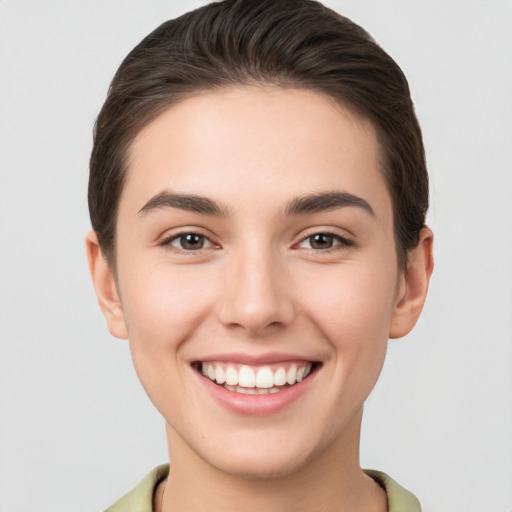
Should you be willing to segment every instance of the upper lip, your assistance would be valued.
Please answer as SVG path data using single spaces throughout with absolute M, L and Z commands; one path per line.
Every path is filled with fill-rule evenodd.
M 231 353 L 222 353 L 207 355 L 199 359 L 196 359 L 195 362 L 220 362 L 233 363 L 256 366 L 260 365 L 269 364 L 289 362 L 299 362 L 303 361 L 308 362 L 314 362 L 318 360 L 306 356 L 289 353 L 281 353 L 275 352 L 263 354 L 255 355 L 244 353 Z

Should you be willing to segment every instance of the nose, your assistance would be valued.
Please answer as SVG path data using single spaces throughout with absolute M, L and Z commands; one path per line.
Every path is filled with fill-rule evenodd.
M 243 329 L 253 336 L 263 337 L 278 329 L 290 324 L 293 320 L 295 313 L 291 285 L 287 270 L 277 257 L 272 257 L 271 249 L 264 251 L 245 251 L 233 256 L 227 264 L 221 285 L 221 291 L 217 307 L 218 317 L 222 324 L 230 328 L 238 328 Z

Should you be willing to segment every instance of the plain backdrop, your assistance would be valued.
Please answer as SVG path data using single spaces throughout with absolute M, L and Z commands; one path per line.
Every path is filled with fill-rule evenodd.
M 101 511 L 138 483 L 147 472 L 167 458 L 163 421 L 146 397 L 132 369 L 127 343 L 109 336 L 94 296 L 87 269 L 83 239 L 89 227 L 86 193 L 93 124 L 115 70 L 128 51 L 161 22 L 200 5 L 203 1 L 93 0 L 0 0 L 0 290 L 0 511 L 5 512 Z M 426 512 L 511 512 L 512 503 L 512 0 L 401 0 L 332 0 L 325 2 L 364 26 L 401 66 L 408 77 L 425 138 L 432 189 L 429 222 L 435 233 L 436 267 L 427 304 L 416 330 L 405 339 L 392 342 L 380 382 L 367 402 L 362 438 L 362 465 L 385 471 L 419 496 Z

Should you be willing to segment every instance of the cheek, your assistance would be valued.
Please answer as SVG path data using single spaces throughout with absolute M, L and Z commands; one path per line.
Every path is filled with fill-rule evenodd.
M 204 319 L 208 309 L 205 304 L 210 301 L 211 292 L 200 283 L 209 282 L 196 267 L 194 274 L 183 267 L 175 270 L 164 264 L 138 263 L 135 258 L 120 263 L 119 270 L 120 291 L 132 358 L 135 369 L 141 383 L 155 406 L 163 413 L 170 407 L 180 417 L 184 397 L 188 396 L 189 390 L 183 384 L 186 380 L 187 365 L 180 364 L 182 359 L 182 349 Z M 175 391 L 169 395 L 171 389 Z M 169 413 L 163 416 L 170 417 Z
M 303 302 L 304 315 L 312 321 L 323 340 L 330 344 L 331 356 L 325 364 L 329 383 L 325 388 L 331 392 L 330 399 L 318 404 L 318 414 L 331 419 L 334 437 L 341 427 L 361 407 L 373 388 L 381 372 L 387 352 L 389 328 L 394 302 L 397 272 L 387 271 L 384 263 L 360 266 L 355 263 L 339 265 L 335 270 L 332 266 L 324 275 L 318 273 L 315 280 L 309 279 L 298 292 L 308 300 Z M 332 403 L 337 404 L 333 412 Z
M 135 259 L 125 261 L 124 268 L 130 270 L 123 273 L 123 265 L 119 269 L 121 288 L 120 290 L 126 324 L 131 345 L 136 349 L 141 345 L 140 350 L 147 352 L 172 348 L 176 350 L 179 345 L 203 320 L 213 292 L 211 281 L 206 274 L 206 270 L 195 266 L 193 270 L 186 266 L 172 268 L 164 263 L 150 263 L 138 265 Z
M 314 318 L 317 325 L 323 330 L 326 337 L 336 349 L 346 354 L 361 352 L 374 352 L 376 347 L 387 345 L 390 323 L 394 305 L 397 273 L 386 269 L 386 264 L 358 266 L 349 264 L 340 266 L 324 275 L 317 275 L 315 280 L 310 280 L 306 289 L 301 290 L 300 294 L 307 298 L 305 305 L 309 315 Z

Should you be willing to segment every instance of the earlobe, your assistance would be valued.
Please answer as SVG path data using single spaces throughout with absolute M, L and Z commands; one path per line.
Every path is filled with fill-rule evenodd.
M 397 300 L 391 320 L 389 338 L 399 338 L 404 336 L 410 332 L 416 323 L 424 305 L 433 268 L 433 236 L 432 231 L 428 228 L 423 228 L 420 234 L 418 245 L 409 252 L 407 271 L 402 277 L 403 281 L 401 290 L 397 297 Z
M 119 296 L 113 272 L 101 252 L 96 233 L 92 231 L 87 234 L 85 242 L 89 267 L 96 295 L 101 309 L 105 318 L 110 333 L 117 338 L 126 339 L 128 336 L 122 305 Z

